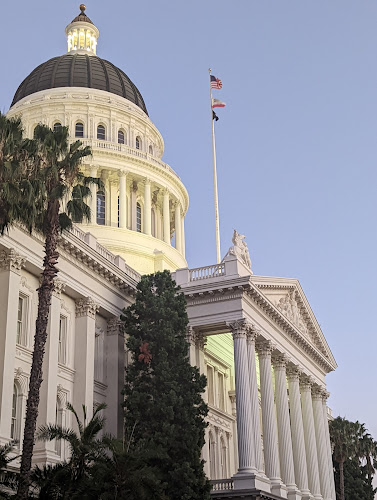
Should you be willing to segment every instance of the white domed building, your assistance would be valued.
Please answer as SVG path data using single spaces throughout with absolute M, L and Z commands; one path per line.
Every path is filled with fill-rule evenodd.
M 144 100 L 137 88 L 122 70 L 96 55 L 99 32 L 81 6 L 81 13 L 66 27 L 67 53 L 41 64 L 22 82 L 15 94 L 8 117 L 21 116 L 27 137 L 32 137 L 35 126 L 41 122 L 51 127 L 68 126 L 72 137 L 91 147 L 93 154 L 83 162 L 83 171 L 88 175 L 102 178 L 104 188 L 94 193 L 91 200 L 92 221 L 63 234 L 59 246 L 59 274 L 52 300 L 38 423 L 55 422 L 72 425 L 64 403 L 93 408 L 93 403 L 106 402 L 107 431 L 122 438 L 123 426 L 121 407 L 124 369 L 127 359 L 119 319 L 122 309 L 131 303 L 140 274 L 169 269 L 187 297 L 189 324 L 190 361 L 208 376 L 208 385 L 205 397 L 209 406 L 208 425 L 203 453 L 207 473 L 214 485 L 213 498 L 250 498 L 335 500 L 335 495 L 328 427 L 325 375 L 336 368 L 336 364 L 298 280 L 255 276 L 251 271 L 247 248 L 240 235 L 234 238 L 234 245 L 220 264 L 190 270 L 186 264 L 184 220 L 188 209 L 188 193 L 175 171 L 162 160 L 164 149 L 163 138 L 149 117 Z M 43 255 L 42 239 L 16 228 L 0 239 L 0 303 L 4 313 L 0 317 L 0 443 L 16 438 L 22 443 L 23 425 L 31 362 L 38 287 Z M 65 446 L 51 442 L 35 444 L 34 463 L 55 463 L 67 457 Z

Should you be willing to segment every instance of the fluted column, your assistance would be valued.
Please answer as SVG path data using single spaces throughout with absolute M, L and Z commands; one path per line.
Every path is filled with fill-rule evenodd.
M 181 252 L 185 257 L 185 237 L 184 220 L 184 216 L 182 213 L 181 218 Z
M 287 370 L 287 374 L 289 391 L 290 413 L 292 436 L 292 443 L 296 484 L 305 499 L 309 499 L 310 493 L 309 495 L 308 478 L 305 445 L 303 422 L 300 396 L 299 379 L 299 370 L 295 367 L 289 367 Z
M 181 221 L 181 206 L 178 200 L 175 207 L 175 248 L 176 248 L 178 252 L 182 253 L 182 242 Z
M 312 390 L 312 400 L 316 440 L 320 483 L 322 496 L 324 500 L 331 500 L 330 480 L 329 479 L 327 454 L 325 432 L 323 419 L 322 396 L 322 388 L 318 386 L 314 386 Z
M 131 229 L 134 231 L 138 230 L 137 229 L 137 215 L 136 211 L 137 205 L 137 192 L 138 186 L 136 181 L 135 180 L 132 184 L 131 189 Z
M 253 432 L 251 424 L 252 420 L 250 397 L 250 390 L 248 364 L 247 349 L 247 331 L 246 324 L 242 319 L 233 323 L 229 324 L 233 336 L 234 350 L 235 376 L 236 399 L 237 419 L 238 447 L 239 467 L 238 474 L 256 473 L 255 463 L 253 449 Z
M 312 383 L 309 377 L 303 376 L 300 380 L 301 394 L 303 421 L 305 442 L 308 473 L 309 489 L 315 499 L 322 500 L 323 498 L 320 492 L 320 487 L 318 463 L 315 431 L 311 391 Z
M 127 228 L 127 205 L 126 188 L 127 176 L 127 172 L 123 171 L 119 171 L 118 176 L 119 174 L 119 228 Z
M 148 235 L 151 235 L 151 184 L 149 179 L 145 179 L 144 186 L 144 233 Z
M 254 464 L 257 469 L 262 472 L 263 470 L 262 446 L 261 437 L 260 418 L 259 409 L 259 404 L 258 391 L 256 367 L 255 350 L 255 341 L 257 336 L 256 332 L 249 330 L 247 337 L 247 345 L 248 365 L 249 373 L 250 395 L 252 417 L 253 439 L 253 447 L 255 456 L 255 460 Z
M 163 241 L 169 244 L 171 243 L 170 238 L 170 213 L 169 198 L 169 194 L 168 190 L 164 190 L 163 193 Z
M 96 224 L 97 210 L 97 185 L 95 184 L 91 184 L 90 187 L 91 194 L 90 203 L 91 218 L 90 221 L 91 224 Z M 90 177 L 97 178 L 97 171 L 98 171 L 97 167 L 91 166 L 90 169 Z
M 334 475 L 331 446 L 329 428 L 329 424 L 327 412 L 327 400 L 330 394 L 326 391 L 322 391 L 322 404 L 323 416 L 325 435 L 327 455 L 327 459 L 329 479 L 331 496 L 331 500 L 336 500 L 335 483 L 334 479 Z
M 124 398 L 122 393 L 124 385 L 124 335 L 121 322 L 118 317 L 108 319 L 105 343 L 106 341 L 107 363 L 107 398 L 108 410 L 106 410 L 106 427 L 108 432 L 119 439 L 123 437 L 123 416 L 122 405 Z
M 275 411 L 271 361 L 271 355 L 273 348 L 270 341 L 264 341 L 257 344 L 257 350 L 259 358 L 260 380 L 261 393 L 262 413 L 263 435 L 265 463 L 265 469 L 266 475 L 270 478 L 272 486 L 271 488 L 272 492 L 276 492 L 276 487 L 281 485 L 280 470 L 278 451 L 278 444 Z
M 291 432 L 289 416 L 289 409 L 287 389 L 287 379 L 286 375 L 287 357 L 284 355 L 280 355 L 273 358 L 273 362 L 275 379 L 275 391 L 276 407 L 278 434 L 280 460 L 282 479 L 289 490 L 296 491 L 297 489 L 295 482 L 293 455 Z

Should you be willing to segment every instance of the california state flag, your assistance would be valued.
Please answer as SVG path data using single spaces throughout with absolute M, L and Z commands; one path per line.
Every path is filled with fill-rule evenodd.
M 221 108 L 225 107 L 226 104 L 218 99 L 212 98 L 212 108 L 220 107 Z

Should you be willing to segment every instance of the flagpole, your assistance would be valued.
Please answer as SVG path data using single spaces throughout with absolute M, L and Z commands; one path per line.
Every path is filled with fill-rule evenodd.
M 217 261 L 218 265 L 221 261 L 220 242 L 219 217 L 218 198 L 217 178 L 216 161 L 215 140 L 214 121 L 213 117 L 212 98 L 211 78 L 209 78 L 210 88 L 210 109 L 211 115 L 212 137 L 212 145 L 213 167 L 213 172 L 214 194 L 215 222 L 216 236 L 216 245 Z M 209 77 L 211 77 L 211 69 L 209 69 Z

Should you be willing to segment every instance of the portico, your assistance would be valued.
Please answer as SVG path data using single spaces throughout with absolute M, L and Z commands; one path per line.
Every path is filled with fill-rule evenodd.
M 213 498 L 237 498 L 239 494 L 256 495 L 262 491 L 266 498 L 336 500 L 330 459 L 331 455 L 326 404 L 327 397 L 325 375 L 336 368 L 336 364 L 320 328 L 297 280 L 254 276 L 237 249 L 229 252 L 221 264 L 195 269 L 178 269 L 174 277 L 186 296 L 191 338 L 190 359 L 208 376 L 206 369 L 211 356 L 215 357 L 215 348 L 209 349 L 206 344 L 214 346 L 225 333 L 228 340 L 232 337 L 234 362 L 228 399 L 234 386 L 236 409 L 236 428 L 228 437 L 238 457 L 238 468 L 231 478 L 220 477 L 221 470 L 211 464 L 207 471 L 214 480 Z M 209 422 L 211 430 L 216 411 L 209 400 Z M 214 460 L 213 450 L 203 449 L 204 460 Z M 223 459 L 219 450 L 217 462 Z M 211 474 L 217 470 L 216 477 Z

